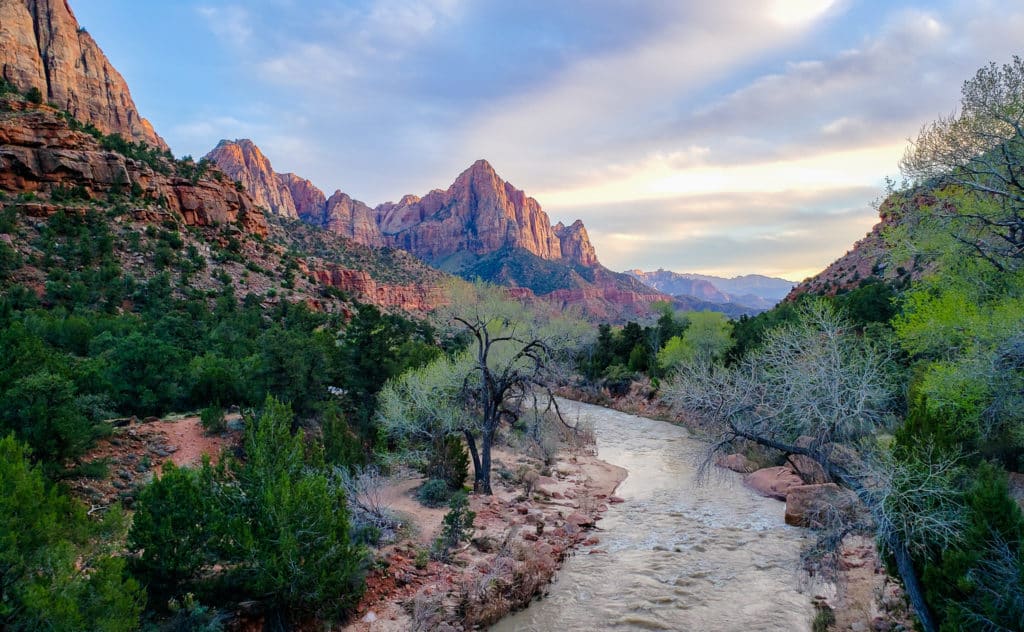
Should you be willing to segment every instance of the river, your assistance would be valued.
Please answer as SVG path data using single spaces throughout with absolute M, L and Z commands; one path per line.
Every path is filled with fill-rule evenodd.
M 589 417 L 595 425 L 600 459 L 628 469 L 629 475 L 616 493 L 627 502 L 612 506 L 598 524 L 601 554 L 588 554 L 585 548 L 566 560 L 547 596 L 490 628 L 497 632 L 559 632 L 609 630 L 752 631 L 808 631 L 814 613 L 799 570 L 800 549 L 808 542 L 806 531 L 783 524 L 784 503 L 759 496 L 742 485 L 739 475 L 716 468 L 709 479 L 698 485 L 696 460 L 703 446 L 682 427 L 587 404 L 563 401 L 571 418 Z

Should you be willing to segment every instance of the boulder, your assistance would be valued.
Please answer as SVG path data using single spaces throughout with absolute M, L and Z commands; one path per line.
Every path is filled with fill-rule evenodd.
M 802 455 L 790 455 L 788 458 L 789 463 L 792 468 L 806 484 L 822 484 L 831 482 L 830 478 L 819 463 L 812 458 Z
M 744 455 L 737 453 L 720 456 L 715 461 L 716 466 L 731 470 L 735 472 L 746 474 L 756 471 L 756 467 Z
M 788 466 L 779 466 L 760 469 L 744 477 L 744 484 L 762 495 L 780 500 L 785 501 L 790 490 L 795 487 L 804 485 L 803 480 Z
M 818 528 L 825 527 L 831 516 L 835 515 L 848 520 L 855 519 L 860 504 L 854 492 L 831 483 L 803 485 L 791 487 L 788 491 L 786 500 L 785 523 L 795 526 Z

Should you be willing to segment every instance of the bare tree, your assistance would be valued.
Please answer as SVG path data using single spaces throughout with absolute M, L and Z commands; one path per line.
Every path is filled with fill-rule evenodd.
M 700 466 L 705 473 L 717 455 L 728 452 L 739 441 L 751 441 L 789 455 L 801 455 L 814 459 L 835 482 L 853 491 L 867 508 L 877 531 L 894 556 L 904 585 L 926 632 L 937 629 L 912 562 L 911 552 L 919 542 L 949 542 L 959 532 L 951 465 L 936 458 L 929 450 L 907 464 L 886 458 L 872 435 L 886 423 L 894 393 L 887 353 L 854 333 L 854 329 L 824 301 L 814 301 L 802 307 L 799 323 L 770 332 L 762 348 L 749 354 L 733 369 L 708 364 L 684 366 L 664 388 L 665 398 L 675 407 L 700 416 L 715 436 Z
M 379 530 L 383 541 L 393 541 L 401 522 L 385 501 L 384 492 L 388 482 L 377 467 L 371 465 L 356 467 L 354 472 L 342 467 L 335 467 L 335 475 L 344 489 L 347 504 L 354 523 L 371 526 Z
M 1001 66 L 991 63 L 963 84 L 960 111 L 938 119 L 921 130 L 916 140 L 912 141 L 901 163 L 904 174 L 920 183 L 952 184 L 977 194 L 976 205 L 938 203 L 934 211 L 957 241 L 1001 270 L 1018 268 L 1024 261 L 1024 60 L 1015 55 L 1011 62 Z
M 555 317 L 503 298 L 495 288 L 478 285 L 456 285 L 452 291 L 452 303 L 439 316 L 455 333 L 469 336 L 469 349 L 453 359 L 443 359 L 422 369 L 411 372 L 385 386 L 380 395 L 380 418 L 392 434 L 434 439 L 443 434 L 460 434 L 465 438 L 474 466 L 474 491 L 491 495 L 491 452 L 498 429 L 504 424 L 515 423 L 527 408 L 539 406 L 565 422 L 550 390 L 560 369 L 579 345 L 585 332 L 584 325 L 573 319 Z

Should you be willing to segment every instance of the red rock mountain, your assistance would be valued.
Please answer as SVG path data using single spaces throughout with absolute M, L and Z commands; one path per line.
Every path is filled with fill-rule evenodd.
M 142 141 L 166 150 L 167 144 L 154 130 L 148 121 L 140 116 L 124 79 L 111 64 L 94 40 L 79 24 L 66 0 L 0 0 L 0 75 L 23 92 L 38 87 L 46 100 L 69 112 L 80 121 L 93 124 L 104 133 L 119 133 L 129 140 Z
M 501 178 L 487 161 L 479 160 L 458 176 L 453 184 L 445 190 L 434 190 L 422 197 L 407 194 L 397 203 L 388 202 L 373 208 L 339 190 L 328 199 L 308 181 L 291 174 L 277 174 L 257 147 L 249 140 L 224 141 L 206 156 L 227 173 L 243 183 L 252 196 L 276 214 L 290 216 L 292 209 L 304 220 L 366 245 L 401 248 L 428 262 L 441 263 L 454 256 L 483 255 L 509 248 L 526 250 L 542 259 L 592 267 L 600 264 L 585 228 L 580 220 L 567 227 L 561 224 L 554 226 L 537 201 Z
M 227 175 L 236 181 L 240 181 L 253 198 L 256 203 L 284 217 L 298 218 L 292 194 L 287 182 L 272 170 L 269 160 L 262 153 L 250 140 L 234 142 L 222 141 L 207 157 L 214 161 Z
M 91 199 L 118 191 L 134 190 L 141 210 L 153 204 L 181 217 L 187 225 L 199 226 L 222 225 L 238 225 L 248 233 L 262 237 L 267 235 L 266 219 L 248 195 L 238 191 L 227 178 L 215 177 L 219 172 L 198 175 L 183 170 L 195 167 L 194 163 L 178 163 L 162 155 L 140 160 L 104 148 L 94 135 L 73 128 L 59 112 L 45 105 L 37 106 L 20 99 L 8 97 L 0 100 L 0 190 L 13 193 L 42 193 L 52 195 L 59 191 L 77 190 L 78 194 Z M 23 204 L 31 212 L 46 215 L 52 210 L 44 204 Z

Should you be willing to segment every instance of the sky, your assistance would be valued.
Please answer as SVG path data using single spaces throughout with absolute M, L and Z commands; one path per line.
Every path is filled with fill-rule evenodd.
M 922 125 L 956 109 L 961 84 L 989 61 L 1007 62 L 1024 40 L 1024 3 L 1017 0 L 664 0 L 280 0 L 214 1 L 71 0 L 75 14 L 126 78 L 139 108 L 178 155 L 204 156 L 222 138 L 251 138 L 281 172 L 296 172 L 331 194 L 337 188 L 372 205 L 447 186 L 477 158 L 487 158 L 502 177 L 538 200 L 553 222 L 583 219 L 602 263 L 615 270 L 639 268 L 726 275 L 761 273 L 798 280 L 816 273 L 842 254 L 874 224 L 886 177 L 899 178 L 898 159 Z

